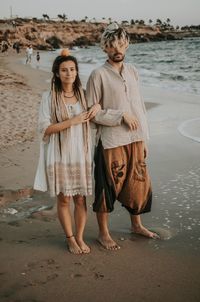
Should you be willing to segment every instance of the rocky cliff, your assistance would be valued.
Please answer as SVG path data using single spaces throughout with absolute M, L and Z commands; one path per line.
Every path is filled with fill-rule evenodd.
M 35 49 L 45 50 L 64 47 L 81 46 L 93 45 L 99 42 L 101 34 L 106 26 L 104 23 L 94 23 L 77 21 L 65 22 L 48 20 L 50 21 L 20 19 L 16 19 L 14 22 L 10 20 L 0 20 L 0 41 L 6 41 L 12 46 L 14 42 L 18 41 L 22 47 L 26 47 L 28 44 L 32 44 Z M 169 40 L 180 39 L 186 35 L 182 32 L 175 31 L 171 32 L 161 31 L 160 27 L 143 25 L 126 25 L 125 27 L 129 34 L 132 43 L 153 41 Z

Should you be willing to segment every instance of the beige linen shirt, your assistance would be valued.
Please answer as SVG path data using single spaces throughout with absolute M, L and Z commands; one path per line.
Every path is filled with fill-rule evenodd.
M 101 138 L 103 146 L 106 149 L 114 148 L 132 143 L 138 141 L 145 141 L 149 138 L 149 134 L 146 116 L 146 110 L 140 94 L 137 69 L 130 64 L 123 63 L 122 70 L 120 74 L 110 63 L 106 62 L 104 65 L 92 72 L 87 83 L 86 92 L 86 97 L 89 107 L 96 103 L 100 103 L 102 108 L 97 114 L 93 120 L 98 126 L 98 133 Z M 125 112 L 136 117 L 139 123 L 137 130 L 130 130 L 124 122 L 122 117 Z

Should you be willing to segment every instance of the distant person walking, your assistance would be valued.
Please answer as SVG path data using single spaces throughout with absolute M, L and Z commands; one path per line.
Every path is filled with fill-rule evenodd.
M 18 55 L 20 52 L 20 46 L 19 42 L 15 42 L 13 45 L 13 49 L 17 51 L 16 52 Z
M 1 46 L 1 52 L 4 53 L 5 52 L 6 53 L 8 49 L 8 45 L 7 41 L 2 41 Z
M 11 22 L 14 29 L 15 27 L 16 29 L 16 24 L 15 20 L 11 20 L 13 21 Z
M 29 45 L 26 49 L 26 64 L 29 63 L 31 63 L 33 52 L 33 50 L 32 45 Z
M 37 66 L 39 66 L 40 60 L 40 55 L 39 50 L 36 55 Z

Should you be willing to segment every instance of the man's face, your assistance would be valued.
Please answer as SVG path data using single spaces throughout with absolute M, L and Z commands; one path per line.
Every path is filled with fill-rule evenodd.
M 125 55 L 127 47 L 127 46 L 124 42 L 119 40 L 114 43 L 113 43 L 105 48 L 105 52 L 106 52 L 110 60 L 116 63 L 121 62 L 124 60 Z

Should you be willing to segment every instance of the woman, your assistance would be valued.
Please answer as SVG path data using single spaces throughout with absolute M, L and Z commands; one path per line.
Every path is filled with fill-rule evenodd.
M 51 91 L 44 94 L 41 103 L 39 113 L 39 131 L 41 135 L 40 156 L 39 162 L 34 185 L 34 189 L 45 191 L 49 191 L 51 196 L 57 196 L 57 210 L 59 219 L 65 233 L 68 245 L 69 251 L 74 254 L 89 253 L 90 249 L 83 239 L 83 234 L 86 222 L 87 209 L 85 196 L 92 194 L 91 159 L 91 146 L 89 120 L 93 118 L 100 109 L 100 105 L 94 105 L 87 111 L 86 103 L 78 72 L 78 67 L 77 60 L 65 50 L 54 61 L 52 69 L 53 75 L 51 83 Z M 70 210 L 70 200 L 72 196 L 74 203 L 75 237 L 73 234 L 71 213 Z

